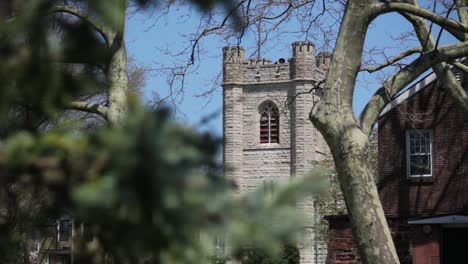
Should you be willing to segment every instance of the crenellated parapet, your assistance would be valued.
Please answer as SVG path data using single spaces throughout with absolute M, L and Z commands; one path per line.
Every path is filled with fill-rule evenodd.
M 291 79 L 309 79 L 313 78 L 313 74 L 315 71 L 316 64 L 315 55 L 315 45 L 311 42 L 294 42 L 292 45 L 293 54 L 291 71 Z
M 267 59 L 262 59 L 258 60 L 252 60 L 244 61 L 243 65 L 243 69 L 244 81 L 249 83 L 256 82 L 272 82 L 279 81 L 290 80 L 290 63 L 284 59 L 280 59 L 274 63 L 271 63 L 271 60 Z
M 323 76 L 323 73 L 326 72 L 331 57 L 330 53 L 320 53 L 317 57 L 315 54 L 315 45 L 311 42 L 303 41 L 305 42 L 296 42 L 292 44 L 292 58 L 288 59 L 281 58 L 274 62 L 269 59 L 245 59 L 245 49 L 240 46 L 228 46 L 223 48 L 223 57 L 224 83 L 240 83 L 271 82 L 293 80 L 313 80 L 317 79 L 317 75 Z
M 243 82 L 243 64 L 245 60 L 245 49 L 240 46 L 228 46 L 223 48 L 223 82 L 227 83 L 234 82 Z
M 316 61 L 317 68 L 325 72 L 328 70 L 330 62 L 332 57 L 332 53 L 328 52 L 322 52 L 318 54 L 317 59 L 317 63 Z

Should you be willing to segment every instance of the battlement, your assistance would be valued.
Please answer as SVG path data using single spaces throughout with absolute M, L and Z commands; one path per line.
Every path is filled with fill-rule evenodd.
M 322 52 L 318 54 L 317 59 L 317 63 L 316 63 L 318 68 L 325 72 L 327 71 L 332 57 L 332 53 L 328 52 Z
M 331 53 L 320 53 L 316 58 L 315 51 L 315 45 L 311 42 L 294 42 L 292 45 L 292 58 L 288 59 L 280 58 L 274 63 L 269 59 L 265 58 L 259 59 L 245 59 L 245 49 L 240 46 L 228 46 L 223 48 L 223 67 L 224 77 L 223 81 L 226 83 L 233 82 L 243 82 L 247 83 L 264 82 L 270 82 L 291 80 L 298 79 L 314 79 L 316 75 L 317 70 L 322 73 L 326 71 L 331 57 Z
M 227 46 L 223 48 L 223 62 L 226 63 L 236 63 L 243 62 L 245 59 L 245 51 L 244 47 L 240 46 Z
M 293 58 L 295 58 L 305 56 L 310 56 L 315 57 L 315 44 L 311 42 L 306 41 L 302 41 L 300 42 L 295 42 L 292 44 Z

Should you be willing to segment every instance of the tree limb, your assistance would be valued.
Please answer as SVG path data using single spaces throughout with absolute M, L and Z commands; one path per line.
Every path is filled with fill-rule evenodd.
M 192 41 L 193 42 L 189 61 L 188 65 L 193 65 L 195 62 L 195 54 L 198 44 L 203 37 L 207 35 L 211 32 L 218 30 L 224 27 L 229 19 L 230 18 L 235 15 L 236 12 L 246 0 L 243 1 L 240 1 L 236 6 L 232 8 L 229 12 L 224 18 L 220 25 L 209 28 L 204 29 L 203 32 L 196 37 L 197 38 Z
M 74 101 L 69 104 L 68 108 L 71 110 L 76 110 L 91 113 L 97 114 L 107 120 L 108 111 L 108 107 L 107 107 L 103 105 L 85 102 L 79 101 Z
M 94 19 L 92 17 L 78 9 L 69 6 L 61 5 L 56 5 L 58 6 L 53 6 L 50 11 L 53 13 L 59 13 L 61 12 L 70 14 L 79 18 L 87 23 L 91 26 L 103 37 L 107 44 L 109 44 L 110 37 L 107 33 L 108 30 L 106 29 L 105 25 Z
M 463 71 L 467 73 L 468 73 L 468 66 L 460 62 L 451 62 L 448 64 L 450 64 Z
M 443 63 L 434 66 L 434 70 L 440 82 L 445 90 L 452 98 L 459 109 L 461 109 L 468 117 L 468 96 L 466 92 L 457 79 L 454 74 L 450 69 L 447 64 Z
M 466 9 L 466 0 L 456 0 L 455 4 L 457 8 L 458 15 L 461 23 L 465 25 L 468 25 L 468 13 Z M 468 33 L 463 34 L 464 38 L 463 40 L 468 40 Z
M 468 115 L 468 96 L 466 92 L 451 70 L 449 68 L 445 62 L 441 62 L 434 65 L 432 67 L 439 80 L 443 85 L 444 90 L 451 96 L 455 103 L 464 113 Z M 424 19 L 417 16 L 406 14 L 407 19 L 412 23 L 419 40 L 422 46 L 424 51 L 432 50 L 437 48 L 437 43 L 435 42 L 429 27 Z M 418 4 L 416 0 L 406 0 L 411 4 L 418 7 Z
M 418 47 L 419 48 L 414 48 L 407 50 L 396 56 L 387 60 L 387 61 L 379 65 L 372 67 L 361 67 L 360 71 L 366 71 L 370 73 L 380 70 L 404 58 L 416 53 L 420 53 L 422 52 L 422 48 Z
M 396 12 L 411 14 L 431 21 L 446 29 L 452 29 L 463 33 L 468 31 L 468 26 L 461 23 L 452 19 L 443 17 L 425 9 L 419 7 L 411 4 L 398 2 L 398 3 L 393 2 L 391 3 L 386 3 L 380 6 L 376 10 L 377 13 L 380 14 L 397 11 Z
M 364 133 L 369 134 L 384 107 L 392 100 L 394 96 L 422 74 L 433 66 L 441 62 L 454 60 L 464 56 L 468 56 L 468 42 L 463 42 L 441 47 L 439 49 L 423 53 L 419 58 L 415 60 L 406 67 L 388 79 L 381 88 L 377 90 L 360 115 L 360 126 Z

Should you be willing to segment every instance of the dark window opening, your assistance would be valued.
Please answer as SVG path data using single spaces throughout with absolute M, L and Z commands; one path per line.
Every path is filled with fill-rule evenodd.
M 62 241 L 69 241 L 71 236 L 71 221 L 69 220 L 60 220 L 59 227 L 59 240 Z

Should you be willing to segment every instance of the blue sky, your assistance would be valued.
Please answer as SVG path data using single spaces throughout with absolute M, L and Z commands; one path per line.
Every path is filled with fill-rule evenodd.
M 177 112 L 175 110 L 175 117 L 182 122 L 203 131 L 209 131 L 218 136 L 222 136 L 222 87 L 218 88 L 208 96 L 201 97 L 197 96 L 211 88 L 213 78 L 219 75 L 222 69 L 222 48 L 228 42 L 215 37 L 210 37 L 202 41 L 202 47 L 206 51 L 204 56 L 199 60 L 197 66 L 187 75 L 184 93 L 176 97 Z M 126 35 L 128 54 L 135 59 L 135 62 L 150 68 L 156 68 L 162 65 L 170 65 L 177 62 L 175 58 L 164 54 L 161 49 L 179 50 L 190 43 L 184 42 L 183 34 L 193 33 L 200 21 L 200 14 L 194 10 L 188 17 L 186 8 L 182 7 L 172 12 L 167 18 L 154 23 L 155 14 L 144 14 L 140 13 L 132 16 L 128 19 Z M 389 54 L 397 54 L 403 50 L 401 46 L 414 47 L 419 43 L 409 41 L 392 41 L 391 36 L 395 37 L 409 29 L 410 24 L 398 15 L 386 15 L 377 19 L 370 27 L 366 41 L 366 49 L 385 47 L 385 51 Z M 360 74 L 356 88 L 354 103 L 354 107 L 357 114 L 361 111 L 373 93 L 380 85 L 381 74 Z M 162 97 L 168 95 L 168 85 L 164 77 L 157 70 L 148 72 L 147 82 L 142 94 L 146 100 L 152 100 L 153 93 L 157 93 Z M 291 42 L 304 40 L 305 36 L 298 34 L 283 38 L 282 42 L 271 44 L 275 48 L 268 48 L 262 57 L 269 58 L 274 61 L 282 57 L 287 58 L 291 57 Z M 246 46 L 248 51 L 254 47 L 255 39 L 247 33 L 241 45 Z M 442 38 L 441 44 L 450 43 L 453 39 L 444 34 Z M 285 30 L 291 30 L 297 25 L 291 23 L 286 26 Z M 210 120 L 201 124 L 201 120 L 206 118 Z

